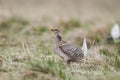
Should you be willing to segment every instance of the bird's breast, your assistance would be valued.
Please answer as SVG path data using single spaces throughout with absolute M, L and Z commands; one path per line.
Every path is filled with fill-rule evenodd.
M 69 60 L 70 59 L 65 53 L 61 51 L 58 45 L 54 45 L 54 52 L 59 56 L 65 60 Z

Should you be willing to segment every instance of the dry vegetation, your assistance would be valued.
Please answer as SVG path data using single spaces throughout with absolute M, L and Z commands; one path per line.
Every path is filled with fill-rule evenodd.
M 70 18 L 67 21 L 61 20 L 56 24 L 58 24 L 62 26 L 62 34 L 63 38 L 67 41 L 75 44 L 81 46 L 82 41 L 84 36 L 86 36 L 89 49 L 89 51 L 87 61 L 85 64 L 81 63 L 80 64 L 74 63 L 72 63 L 70 67 L 64 66 L 62 59 L 57 56 L 53 53 L 52 47 L 53 41 L 53 35 L 50 31 L 50 27 L 44 24 L 37 25 L 33 25 L 27 20 L 20 19 L 15 17 L 14 17 L 0 23 L 0 80 L 80 80 L 78 79 L 85 80 L 114 80 L 119 80 L 120 78 L 120 43 L 115 43 L 113 42 L 109 44 L 101 44 L 104 38 L 108 35 L 110 27 L 111 27 L 111 23 L 106 23 L 106 25 L 102 27 L 90 27 L 96 24 L 92 23 L 81 23 L 79 20 Z

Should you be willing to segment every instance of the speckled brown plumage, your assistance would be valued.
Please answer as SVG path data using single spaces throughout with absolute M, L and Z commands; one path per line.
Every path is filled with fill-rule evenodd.
M 61 38 L 60 33 L 58 29 L 52 29 L 52 30 L 55 34 L 55 39 L 54 48 L 54 52 L 59 56 L 68 64 L 70 64 L 71 60 L 73 62 L 79 62 L 82 58 L 83 60 L 84 55 L 82 50 L 78 47 L 68 43 L 62 40 L 62 36 Z

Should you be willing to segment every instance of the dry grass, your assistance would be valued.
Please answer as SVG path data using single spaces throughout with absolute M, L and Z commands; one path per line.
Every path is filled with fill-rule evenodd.
M 114 80 L 119 80 L 120 78 L 120 56 L 119 43 L 103 44 L 99 44 L 109 31 L 105 31 L 109 28 L 92 28 L 86 23 L 88 28 L 87 29 L 85 23 L 80 23 L 80 21 L 71 19 L 66 22 L 59 22 L 62 26 L 66 27 L 62 29 L 66 31 L 67 32 L 62 31 L 63 36 L 66 41 L 68 40 L 71 42 L 73 41 L 74 44 L 81 44 L 83 35 L 87 37 L 89 45 L 89 51 L 87 60 L 85 64 L 81 63 L 72 63 L 69 67 L 65 66 L 63 60 L 54 54 L 52 48 L 53 40 L 53 36 L 51 32 L 49 31 L 49 27 L 46 25 L 37 25 L 30 27 L 31 25 L 29 22 L 21 19 L 19 20 L 14 19 L 10 19 L 0 24 L 0 28 L 2 28 L 0 31 L 0 40 L 1 38 L 0 45 L 0 80 L 54 80 L 76 80 L 80 79 L 89 80 L 107 80 L 105 79 Z M 72 39 L 69 35 L 70 35 L 74 36 L 73 37 Z M 90 31 L 90 32 L 92 34 L 86 33 Z M 72 26 L 77 26 L 75 27 Z M 95 44 L 94 42 L 95 39 Z

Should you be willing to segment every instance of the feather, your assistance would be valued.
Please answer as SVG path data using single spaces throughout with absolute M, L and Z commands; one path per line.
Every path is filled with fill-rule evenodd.
M 59 46 L 62 52 L 63 52 L 68 56 L 70 57 L 72 61 L 77 61 L 81 58 L 83 57 L 82 49 L 81 51 L 79 48 L 67 43 L 65 43 Z
M 84 57 L 85 59 L 87 56 L 88 52 L 86 51 L 88 51 L 87 47 L 86 38 L 84 38 L 83 43 L 81 50 L 83 51 Z

